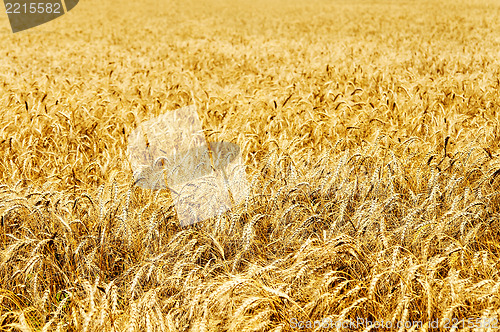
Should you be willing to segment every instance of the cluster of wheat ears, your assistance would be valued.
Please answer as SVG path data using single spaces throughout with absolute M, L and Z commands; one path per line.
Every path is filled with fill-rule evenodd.
M 499 162 L 500 56 L 500 7 L 497 1 L 421 1 L 417 2 L 260 0 L 160 2 L 151 0 L 113 2 L 87 0 L 61 18 L 26 32 L 11 35 L 4 17 L 0 65 L 0 330 L 5 331 L 292 331 L 299 326 L 291 323 L 324 320 L 421 321 L 424 325 L 400 325 L 399 330 L 450 330 L 453 322 L 462 321 L 453 330 L 489 330 L 475 322 L 500 320 L 500 167 Z M 135 184 L 126 151 L 128 135 L 141 123 L 172 110 L 196 104 L 208 141 L 229 141 L 241 147 L 250 188 L 247 196 L 232 208 L 202 222 L 181 228 L 168 189 L 143 189 Z M 431 329 L 427 323 L 439 319 L 439 327 Z M 385 330 L 359 325 L 356 330 Z M 309 330 L 325 330 L 314 325 Z

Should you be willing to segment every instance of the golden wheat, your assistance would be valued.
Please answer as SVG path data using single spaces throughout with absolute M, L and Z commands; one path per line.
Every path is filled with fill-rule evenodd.
M 22 33 L 11 34 L 3 17 L 0 87 L 0 330 L 18 331 L 293 331 L 293 321 L 384 320 L 400 331 L 417 331 L 419 327 L 396 326 L 396 322 L 422 322 L 422 331 L 448 330 L 443 323 L 472 319 L 492 322 L 500 316 L 500 217 L 499 42 L 498 3 L 492 0 L 426 1 L 415 2 L 260 0 L 249 2 L 243 0 L 108 2 L 87 0 L 61 18 Z M 155 154 L 168 143 L 188 145 L 160 128 L 170 111 L 196 109 L 208 143 L 224 141 L 239 145 L 243 167 L 220 178 L 214 175 L 199 178 L 187 185 L 171 181 L 175 176 L 197 176 L 207 164 L 186 156 L 186 164 L 159 171 L 157 166 L 168 158 Z M 128 151 L 136 129 L 151 131 L 149 155 L 139 149 Z M 194 219 L 204 215 L 212 216 L 191 225 L 180 225 L 182 214 Z M 227 199 L 208 194 L 221 190 L 230 192 L 231 209 L 225 210 Z M 390 330 L 364 325 L 353 330 Z M 147 161 L 139 173 L 135 166 L 140 161 Z M 242 191 L 233 192 L 232 180 Z M 439 319 L 438 329 L 428 326 Z M 309 331 L 323 331 L 313 324 Z

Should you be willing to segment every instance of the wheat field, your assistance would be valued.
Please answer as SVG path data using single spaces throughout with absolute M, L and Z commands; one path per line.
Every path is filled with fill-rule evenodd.
M 500 167 L 499 160 L 500 60 L 500 3 L 492 0 L 425 1 L 339 0 L 300 0 L 114 1 L 81 0 L 76 8 L 56 20 L 24 32 L 11 34 L 6 14 L 0 15 L 0 330 L 4 331 L 327 331 L 319 322 L 364 321 L 364 325 L 328 326 L 331 331 L 493 331 L 500 323 Z M 231 142 L 240 146 L 250 189 L 243 201 L 205 221 L 181 228 L 168 189 L 144 189 L 136 185 L 126 151 L 128 135 L 142 122 L 188 105 L 196 105 L 208 142 Z M 379 328 L 367 321 L 392 323 Z

